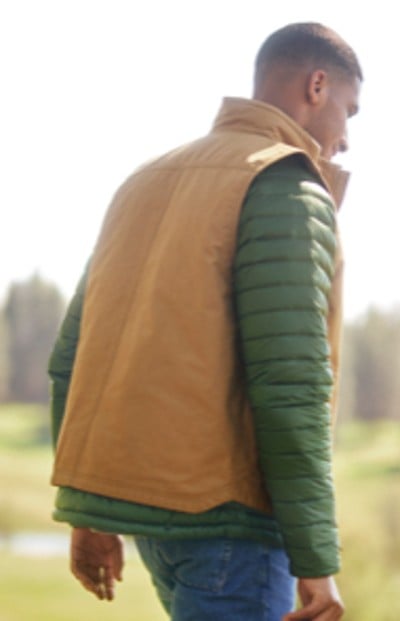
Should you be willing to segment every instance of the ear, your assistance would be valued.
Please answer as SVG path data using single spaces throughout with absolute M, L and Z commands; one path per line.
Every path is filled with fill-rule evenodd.
M 309 74 L 306 85 L 306 97 L 309 104 L 313 106 L 318 106 L 325 103 L 327 97 L 328 91 L 328 81 L 327 74 L 325 71 L 318 69 Z

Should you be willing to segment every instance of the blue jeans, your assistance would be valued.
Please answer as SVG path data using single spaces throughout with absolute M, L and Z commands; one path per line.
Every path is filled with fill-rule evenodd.
M 289 573 L 287 556 L 282 548 L 269 548 L 266 544 L 246 540 L 217 538 L 165 541 L 153 538 L 139 536 L 134 538 L 141 557 L 149 571 L 161 602 L 173 621 L 281 621 L 283 615 L 293 609 L 295 596 L 295 580 Z

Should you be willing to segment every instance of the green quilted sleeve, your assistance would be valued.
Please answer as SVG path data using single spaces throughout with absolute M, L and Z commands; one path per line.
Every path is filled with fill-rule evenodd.
M 340 568 L 331 466 L 331 427 L 329 402 L 332 386 L 327 327 L 328 301 L 334 270 L 336 244 L 334 207 L 328 193 L 308 170 L 302 160 L 297 156 L 279 162 L 259 175 L 248 192 L 240 218 L 234 272 L 235 301 L 242 350 L 246 372 L 248 393 L 254 416 L 260 463 L 290 560 L 292 574 L 301 577 L 313 577 L 333 574 Z
M 63 419 L 68 391 L 79 338 L 80 325 L 87 274 L 87 269 L 81 279 L 70 303 L 64 320 L 62 324 L 50 358 L 48 370 L 51 380 L 51 418 L 53 447 L 55 448 Z

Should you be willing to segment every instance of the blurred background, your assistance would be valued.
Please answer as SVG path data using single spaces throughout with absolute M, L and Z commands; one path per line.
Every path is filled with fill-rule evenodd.
M 400 364 L 399 207 L 397 181 L 399 126 L 396 115 L 399 92 L 397 69 L 400 45 L 392 2 L 365 6 L 340 0 L 336 3 L 246 0 L 181 1 L 91 0 L 0 0 L 0 42 L 2 95 L 0 125 L 0 621 L 54 621 L 126 619 L 161 621 L 167 619 L 154 596 L 148 577 L 138 561 L 133 544 L 127 541 L 127 568 L 114 603 L 97 602 L 68 574 L 68 527 L 51 522 L 54 491 L 49 485 L 52 457 L 49 426 L 47 360 L 64 312 L 96 239 L 101 220 L 115 190 L 137 165 L 148 158 L 207 132 L 224 95 L 250 97 L 253 61 L 260 44 L 272 31 L 292 21 L 319 21 L 336 29 L 358 52 L 365 75 L 360 114 L 349 122 L 351 150 L 337 161 L 353 173 L 339 217 L 346 259 L 344 344 L 340 408 L 335 434 L 335 470 L 343 551 L 343 569 L 338 579 L 347 607 L 347 621 L 397 621 L 400 617 Z

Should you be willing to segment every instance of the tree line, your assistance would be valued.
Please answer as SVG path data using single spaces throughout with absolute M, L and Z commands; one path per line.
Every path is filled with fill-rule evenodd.
M 5 402 L 16 401 L 38 403 L 47 403 L 49 396 L 49 383 L 47 373 L 48 359 L 65 310 L 65 300 L 58 287 L 35 274 L 25 281 L 12 283 L 9 287 L 4 303 L 0 311 L 0 401 Z
M 35 274 L 27 280 L 11 284 L 0 312 L 0 402 L 18 401 L 23 402 L 47 403 L 49 398 L 49 382 L 47 374 L 48 359 L 66 308 L 65 300 L 58 287 Z M 400 384 L 398 380 L 400 369 L 400 309 L 387 312 L 372 308 L 361 317 L 347 324 L 344 329 L 342 366 L 340 392 L 339 420 L 357 419 L 372 420 L 380 418 L 400 419 Z
M 376 308 L 370 308 L 363 316 L 345 326 L 343 338 L 343 349 L 339 409 L 339 420 L 355 419 L 372 420 L 382 418 L 396 419 L 400 420 L 400 387 L 399 377 L 400 369 L 400 308 L 385 312 Z

